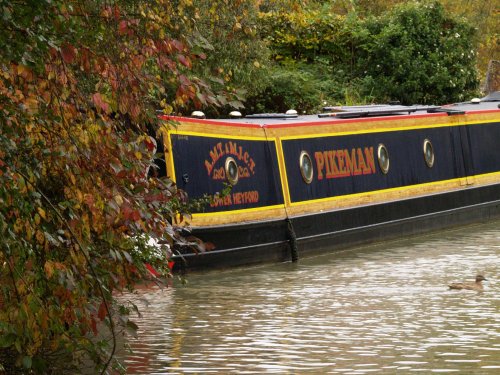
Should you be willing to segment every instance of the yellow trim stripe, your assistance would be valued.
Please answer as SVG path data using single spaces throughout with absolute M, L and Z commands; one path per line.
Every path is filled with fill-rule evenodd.
M 164 141 L 164 147 L 165 153 L 169 152 L 168 153 L 168 157 L 166 154 L 166 159 L 167 173 L 168 177 L 175 183 L 177 183 L 176 180 L 175 168 L 174 163 L 173 151 L 172 144 L 170 136 L 170 132 L 166 132 L 166 136 L 163 137 Z M 170 173 L 171 175 L 168 174 Z
M 324 202 L 335 201 L 347 198 L 356 197 L 363 197 L 374 194 L 381 193 L 387 193 L 401 191 L 406 190 L 409 188 L 434 186 L 439 185 L 445 183 L 452 183 L 461 182 L 467 179 L 481 179 L 487 177 L 491 177 L 500 176 L 500 172 L 493 172 L 491 173 L 483 174 L 479 175 L 469 176 L 446 180 L 442 180 L 426 183 L 410 185 L 407 185 L 400 187 L 376 190 L 360 193 L 350 194 L 323 198 L 303 201 L 297 202 L 292 202 L 291 205 L 292 207 L 299 206 L 307 204 Z
M 340 136 L 361 134 L 380 133 L 399 131 L 409 131 L 417 129 L 425 129 L 445 127 L 472 125 L 480 125 L 490 123 L 498 122 L 498 120 L 491 120 L 489 121 L 483 121 L 479 123 L 474 121 L 470 121 L 457 123 L 446 123 L 430 125 L 414 125 L 406 127 L 377 128 L 369 129 L 365 128 L 361 130 L 355 131 L 331 132 L 326 133 L 312 132 L 308 134 L 299 135 L 291 136 L 283 136 L 279 138 L 282 140 L 293 140 L 298 139 L 319 138 L 335 136 Z
M 275 140 L 275 137 L 268 138 L 264 136 L 242 136 L 236 135 L 216 134 L 212 133 L 212 134 L 203 133 L 199 132 L 187 131 L 170 131 L 171 134 L 179 135 L 196 136 L 207 138 L 229 139 L 248 140 L 257 140 L 262 141 L 271 140 Z
M 278 208 L 284 208 L 284 204 L 279 204 L 281 205 L 266 206 L 251 208 L 235 210 L 224 211 L 220 211 L 207 213 L 198 213 L 192 214 L 193 218 L 201 218 L 208 217 L 219 216 L 222 214 L 226 215 L 229 214 L 250 213 L 248 212 L 260 212 Z
M 281 181 L 281 185 L 282 191 L 284 197 L 285 205 L 288 206 L 290 205 L 291 201 L 289 190 L 288 179 L 286 171 L 285 160 L 283 156 L 283 152 L 281 139 L 277 139 L 275 143 L 278 160 L 278 167 Z

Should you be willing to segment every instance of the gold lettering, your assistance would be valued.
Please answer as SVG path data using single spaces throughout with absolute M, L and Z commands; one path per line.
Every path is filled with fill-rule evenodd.
M 213 168 L 214 164 L 211 163 L 207 160 L 205 160 L 205 166 L 207 170 L 209 177 L 211 173 Z
M 363 171 L 363 175 L 364 174 L 368 173 L 366 171 L 368 170 L 363 156 L 363 153 L 361 148 L 357 148 L 357 154 L 358 158 L 357 160 L 359 168 Z
M 326 161 L 327 167 L 327 171 L 326 178 L 333 178 L 338 176 L 339 174 L 338 166 L 337 166 L 335 158 L 336 154 L 336 150 L 332 150 L 328 151 L 325 151 Z
M 224 151 L 222 145 L 222 144 L 220 141 L 217 145 L 217 149 L 219 150 L 219 158 L 223 156 L 224 155 Z
M 338 177 L 348 176 L 349 175 L 347 172 L 344 162 L 344 150 L 337 150 L 337 154 L 338 166 L 339 173 Z
M 344 158 L 347 170 L 351 176 L 358 175 L 362 173 L 360 169 L 358 169 L 358 168 L 356 160 L 356 150 L 357 149 L 353 148 L 350 155 L 349 156 L 348 150 L 344 150 Z
M 209 153 L 212 160 L 212 163 L 215 164 L 216 162 L 220 157 L 217 151 L 217 148 L 215 147 L 214 146 L 213 150 L 209 151 L 211 152 Z
M 317 168 L 318 180 L 322 180 L 323 178 L 324 159 L 323 154 L 322 152 L 315 152 L 314 156 L 315 156 Z
M 238 154 L 237 153 L 237 144 L 230 141 L 229 142 L 229 152 L 227 153 L 234 155 Z
M 255 163 L 253 159 L 251 157 L 248 164 L 248 167 L 251 173 L 253 174 L 255 173 L 254 171 Z
M 365 147 L 364 151 L 367 165 L 367 168 L 368 172 L 363 171 L 364 174 L 370 174 L 375 173 L 376 169 L 375 168 L 375 161 L 374 156 L 373 147 Z
M 363 148 L 352 148 L 350 151 L 346 149 L 319 151 L 315 152 L 315 156 L 318 176 L 318 180 L 344 177 L 365 174 L 371 174 L 376 173 L 375 164 L 375 160 L 372 146 Z
M 241 193 L 234 193 L 233 196 L 233 200 L 234 204 L 241 204 Z

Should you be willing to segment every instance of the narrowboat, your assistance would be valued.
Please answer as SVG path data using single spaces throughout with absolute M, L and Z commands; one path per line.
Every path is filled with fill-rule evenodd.
M 194 117 L 161 117 L 172 125 L 162 133 L 167 175 L 192 198 L 210 197 L 209 203 L 192 214 L 187 229 L 207 245 L 205 252 L 186 247 L 174 249 L 175 269 L 209 269 L 269 262 L 293 261 L 318 252 L 332 252 L 348 248 L 500 217 L 500 91 L 483 98 L 445 106 L 425 106 L 381 105 L 326 107 L 325 112 L 317 115 L 300 115 L 293 111 L 282 114 L 263 114 L 216 120 Z

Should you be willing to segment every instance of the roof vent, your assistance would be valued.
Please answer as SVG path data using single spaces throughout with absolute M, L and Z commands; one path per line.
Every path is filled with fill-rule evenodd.
M 286 111 L 286 114 L 289 115 L 298 115 L 298 112 L 297 111 L 293 109 L 290 109 Z
M 479 104 L 481 103 L 481 99 L 479 98 L 472 98 L 470 102 L 473 104 Z
M 231 111 L 229 114 L 230 117 L 234 118 L 238 118 L 242 117 L 242 116 L 241 112 L 237 111 Z
M 191 117 L 195 118 L 204 119 L 206 118 L 204 113 L 201 111 L 194 111 L 191 113 Z

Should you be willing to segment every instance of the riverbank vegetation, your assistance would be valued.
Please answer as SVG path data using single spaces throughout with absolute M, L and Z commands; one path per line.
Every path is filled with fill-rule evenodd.
M 158 110 L 165 114 L 187 114 L 198 108 L 217 117 L 234 108 L 247 112 L 283 111 L 292 107 L 300 111 L 315 111 L 324 104 L 367 103 L 394 100 L 407 104 L 441 103 L 466 99 L 479 92 L 479 81 L 489 60 L 495 57 L 498 34 L 498 8 L 495 13 L 492 0 L 473 5 L 469 2 L 423 1 L 412 3 L 383 0 L 362 1 L 164 0 L 136 1 L 123 0 L 75 2 L 60 0 L 15 2 L 0 0 L 0 207 L 0 373 L 45 373 L 78 372 L 83 363 L 93 365 L 98 372 L 124 369 L 114 359 L 118 327 L 132 331 L 137 327 L 130 318 L 136 306 L 116 302 L 115 293 L 132 289 L 135 282 L 160 275 L 169 277 L 168 257 L 174 245 L 200 246 L 196 240 L 179 236 L 179 220 L 189 218 L 186 195 L 160 173 L 153 162 L 159 133 Z M 113 339 L 99 339 L 98 327 L 105 324 Z M 163 246 L 150 246 L 151 239 Z

